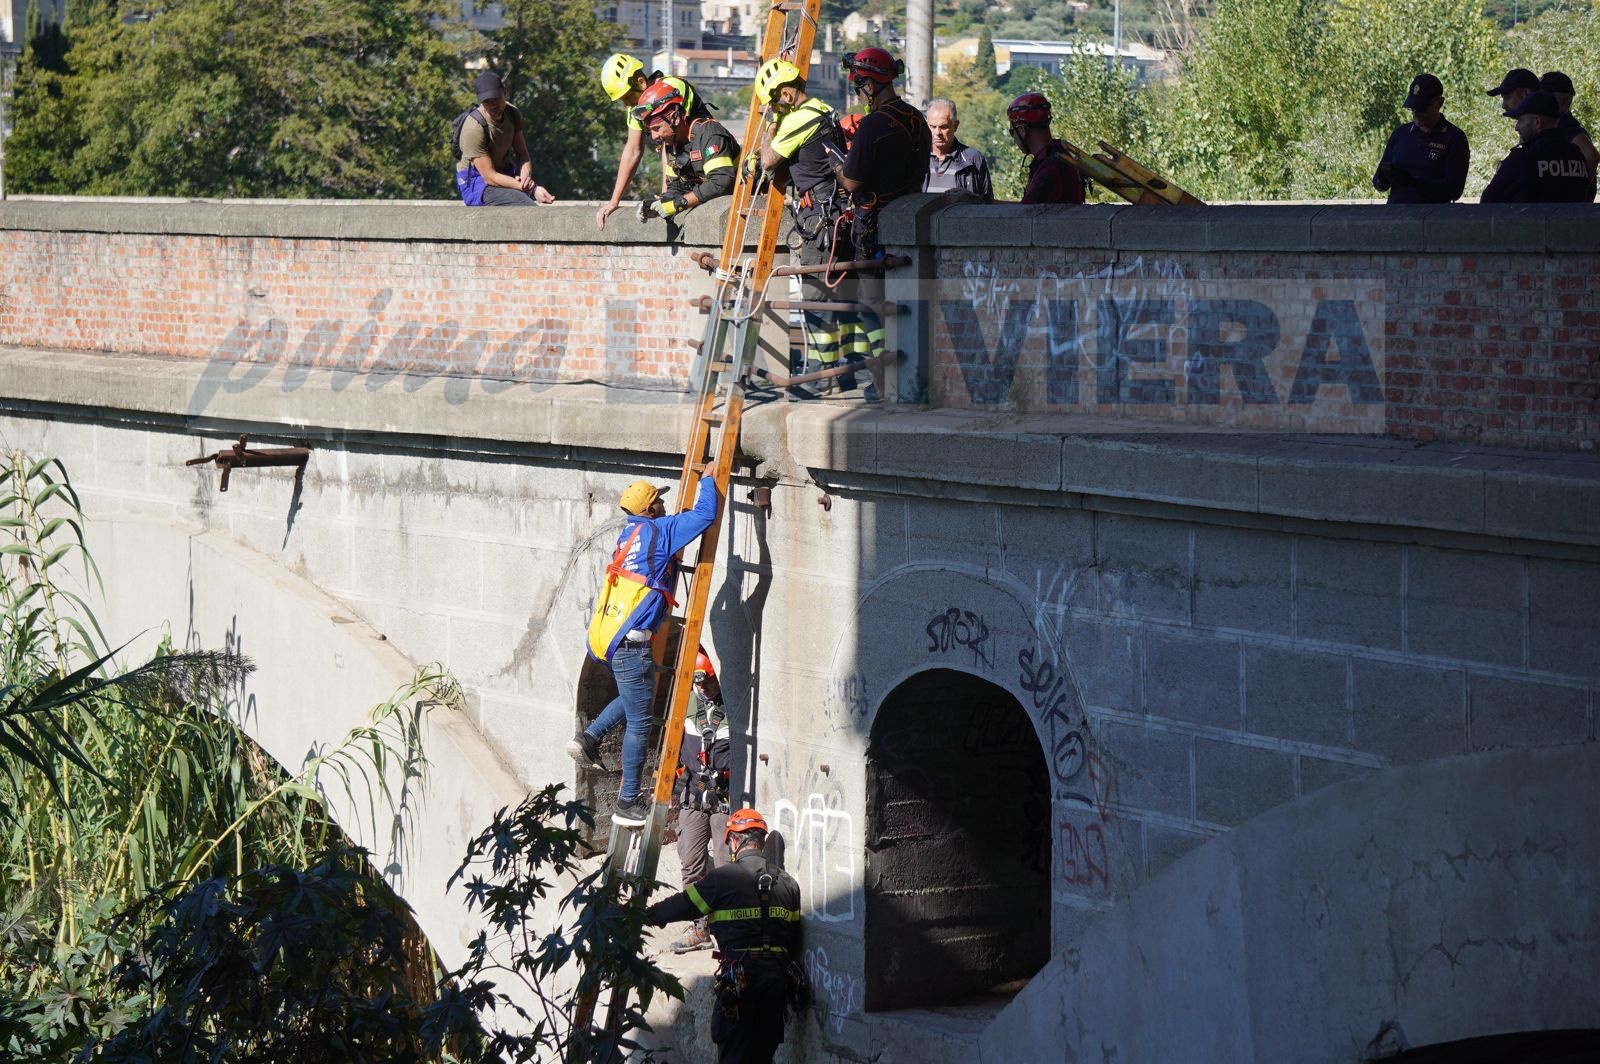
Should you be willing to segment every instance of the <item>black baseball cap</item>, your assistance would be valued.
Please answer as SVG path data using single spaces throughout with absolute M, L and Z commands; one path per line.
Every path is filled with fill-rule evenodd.
M 1559 71 L 1552 71 L 1544 74 L 1539 80 L 1539 89 L 1544 92 L 1553 93 L 1575 94 L 1575 89 L 1572 81 L 1568 75 Z
M 1507 72 L 1501 83 L 1497 87 L 1486 90 L 1487 95 L 1495 96 L 1502 95 L 1517 89 L 1527 89 L 1537 91 L 1540 87 L 1539 79 L 1529 70 L 1522 68 L 1515 68 Z
M 1435 99 L 1443 94 L 1443 87 L 1440 79 L 1431 74 L 1423 73 L 1415 77 L 1410 85 L 1407 96 L 1401 106 L 1408 108 L 1425 108 Z
M 1518 106 L 1505 112 L 1505 117 L 1518 117 L 1524 114 L 1533 114 L 1553 118 L 1558 118 L 1560 114 L 1560 108 L 1553 95 L 1547 92 L 1537 91 L 1527 96 Z
M 473 84 L 474 89 L 480 102 L 504 97 L 504 88 L 502 80 L 498 74 L 487 70 L 477 76 Z

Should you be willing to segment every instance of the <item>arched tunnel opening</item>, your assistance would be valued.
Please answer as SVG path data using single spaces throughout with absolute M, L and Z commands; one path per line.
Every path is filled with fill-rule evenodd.
M 1050 881 L 1051 855 L 1049 779 L 1043 750 L 1027 712 L 1009 692 L 979 677 L 939 668 L 921 673 L 898 685 L 883 702 L 872 725 L 868 746 L 864 1005 L 867 1011 L 945 1005 L 1016 990 L 1047 963 L 1050 947 Z

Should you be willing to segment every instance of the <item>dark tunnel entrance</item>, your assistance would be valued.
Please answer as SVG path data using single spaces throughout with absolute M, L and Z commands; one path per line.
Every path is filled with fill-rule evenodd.
M 1046 963 L 1050 948 L 1050 805 L 1046 762 L 1030 718 L 1012 694 L 980 678 L 951 670 L 933 670 L 916 675 L 893 690 L 879 709 L 870 734 L 868 754 L 864 1006 L 868 1010 L 937 1006 L 1015 990 Z

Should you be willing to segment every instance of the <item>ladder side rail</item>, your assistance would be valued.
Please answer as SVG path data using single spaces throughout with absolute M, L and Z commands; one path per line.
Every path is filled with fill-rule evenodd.
M 741 143 L 741 164 L 727 218 L 726 227 L 719 265 L 725 272 L 742 249 L 744 242 L 744 209 L 751 201 L 755 184 L 745 176 L 743 157 L 753 150 L 758 150 L 758 138 L 763 131 L 766 108 L 761 105 L 752 86 L 750 110 L 746 122 L 745 136 Z M 759 65 L 776 55 L 782 44 L 787 15 L 780 0 L 774 0 L 770 6 L 757 61 Z
M 693 673 L 710 596 L 720 539 L 720 532 L 728 507 L 728 492 L 742 417 L 742 388 L 736 383 L 730 387 L 724 413 L 725 420 L 713 466 L 713 480 L 719 494 L 718 517 L 701 537 L 689 594 L 672 682 L 662 753 L 657 766 L 654 795 L 656 805 L 663 808 L 670 803 L 690 695 L 693 691 Z M 647 877 L 653 873 L 653 867 L 641 871 Z

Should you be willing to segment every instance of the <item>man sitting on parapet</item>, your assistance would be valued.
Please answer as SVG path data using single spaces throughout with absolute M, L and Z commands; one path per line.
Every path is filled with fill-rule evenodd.
M 467 206 L 527 206 L 554 202 L 554 195 L 534 180 L 520 112 L 507 102 L 502 80 L 497 73 L 485 71 L 474 80 L 474 88 L 480 105 L 457 116 L 453 124 L 457 187 Z
M 614 821 L 639 826 L 647 821 L 652 803 L 641 791 L 641 773 L 648 751 L 654 696 L 651 643 L 674 601 L 678 570 L 677 555 L 711 526 L 718 514 L 719 498 L 714 478 L 707 474 L 700 482 L 693 510 L 668 516 L 661 497 L 669 489 L 638 480 L 625 489 L 618 501 L 627 518 L 617 539 L 588 632 L 588 654 L 605 663 L 616 681 L 618 694 L 585 730 L 566 746 L 569 753 L 579 764 L 604 769 L 599 756 L 600 741 L 608 731 L 625 722 L 622 750 L 622 779 Z
M 659 196 L 640 204 L 638 215 L 641 222 L 654 217 L 672 218 L 712 199 L 732 193 L 737 173 L 739 146 L 730 133 L 715 119 L 691 117 L 682 93 L 670 82 L 660 81 L 646 89 L 634 109 L 635 116 L 643 123 L 653 142 L 667 148 L 667 187 Z

